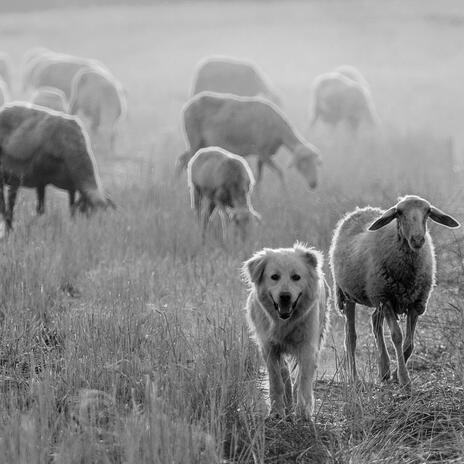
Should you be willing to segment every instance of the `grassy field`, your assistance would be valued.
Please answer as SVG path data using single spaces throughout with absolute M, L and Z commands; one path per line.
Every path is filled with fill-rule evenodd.
M 376 379 L 376 350 L 369 326 L 370 311 L 358 309 L 358 358 L 366 389 L 358 392 L 347 386 L 343 357 L 343 318 L 334 310 L 330 335 L 320 365 L 316 387 L 316 430 L 305 424 L 265 420 L 267 409 L 264 373 L 256 349 L 249 339 L 243 311 L 246 290 L 239 273 L 241 262 L 262 246 L 290 246 L 297 238 L 327 252 L 336 220 L 357 205 L 391 206 L 400 194 L 419 193 L 463 222 L 464 218 L 462 175 L 459 171 L 464 145 L 460 138 L 464 116 L 464 9 L 459 1 L 373 2 L 353 0 L 324 2 L 164 3 L 154 6 L 73 9 L 3 14 L 0 18 L 0 48 L 11 55 L 16 78 L 15 97 L 21 98 L 19 80 L 21 57 L 28 48 L 43 45 L 53 49 L 101 59 L 126 86 L 130 112 L 114 154 L 95 149 L 101 176 L 119 209 L 71 221 L 65 195 L 49 187 L 46 216 L 35 218 L 33 192 L 20 191 L 15 231 L 0 247 L 0 463 L 255 463 L 383 463 L 464 462 L 463 234 L 431 225 L 438 258 L 438 283 L 425 316 L 419 321 L 416 352 L 411 360 L 412 392 L 407 395 L 394 384 L 380 385 Z M 253 229 L 246 243 L 221 247 L 214 237 L 203 247 L 190 206 L 185 178 L 174 179 L 174 161 L 184 148 L 179 112 L 187 98 L 197 60 L 212 53 L 252 58 L 265 70 L 281 94 L 285 110 L 297 127 L 322 150 L 324 161 L 319 189 L 308 194 L 295 170 L 286 171 L 289 194 L 283 197 L 271 172 L 265 172 L 265 183 L 254 203 L 264 222 Z M 321 126 L 309 134 L 310 83 L 316 75 L 341 64 L 353 64 L 362 70 L 369 82 L 384 128 L 355 142 L 341 129 L 333 133 Z M 284 150 L 276 157 L 284 168 L 290 157 Z

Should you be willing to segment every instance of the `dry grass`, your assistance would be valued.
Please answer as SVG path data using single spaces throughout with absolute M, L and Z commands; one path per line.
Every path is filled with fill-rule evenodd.
M 334 312 L 330 337 L 321 361 L 316 389 L 316 425 L 268 421 L 265 385 L 257 351 L 249 339 L 242 311 L 246 294 L 239 273 L 240 263 L 261 246 L 290 246 L 297 238 L 327 252 L 335 222 L 357 204 L 388 206 L 402 193 L 419 193 L 463 220 L 461 174 L 453 171 L 449 139 L 460 125 L 462 53 L 459 4 L 451 1 L 438 9 L 433 2 L 411 3 L 405 11 L 395 3 L 378 6 L 356 1 L 357 9 L 338 2 L 213 4 L 161 4 L 154 7 L 89 9 L 3 15 L 0 19 L 1 47 L 11 53 L 17 71 L 23 51 L 37 45 L 101 58 L 127 86 L 130 117 L 115 154 L 96 153 L 106 187 L 120 208 L 88 219 L 69 220 L 65 198 L 50 189 L 46 216 L 34 218 L 34 195 L 21 191 L 15 232 L 0 247 L 0 454 L 2 463 L 288 463 L 464 462 L 463 411 L 463 262 L 462 235 L 432 226 L 439 262 L 439 282 L 426 315 L 419 321 L 416 352 L 410 362 L 414 387 L 410 395 L 393 385 L 376 383 L 376 353 L 369 326 L 369 310 L 358 310 L 358 356 L 365 388 L 356 392 L 347 386 L 343 360 L 343 325 L 341 316 Z M 221 248 L 213 238 L 203 247 L 189 204 L 185 179 L 173 180 L 173 161 L 183 148 L 178 114 L 187 94 L 196 60 L 210 53 L 226 53 L 254 58 L 271 76 L 284 97 L 286 111 L 301 129 L 308 123 L 308 83 L 317 74 L 345 62 L 359 66 L 369 78 L 386 129 L 380 134 L 366 134 L 356 143 L 340 130 L 335 136 L 320 129 L 311 136 L 323 149 L 325 162 L 320 189 L 308 195 L 295 172 L 288 171 L 289 197 L 282 197 L 270 172 L 255 205 L 264 217 L 264 226 L 254 228 L 247 243 Z M 454 138 L 455 154 L 459 155 L 459 138 Z M 285 163 L 288 155 L 278 154 L 279 163 Z

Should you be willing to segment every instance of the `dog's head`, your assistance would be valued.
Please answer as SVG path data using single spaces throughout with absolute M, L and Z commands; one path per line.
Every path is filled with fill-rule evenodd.
M 310 308 L 311 304 L 317 297 L 320 273 L 323 260 L 321 253 L 296 242 L 293 248 L 271 249 L 265 248 L 255 254 L 243 264 L 244 275 L 250 285 L 255 287 L 258 298 L 263 306 L 273 319 L 279 318 L 283 320 L 289 319 L 293 315 L 298 315 Z

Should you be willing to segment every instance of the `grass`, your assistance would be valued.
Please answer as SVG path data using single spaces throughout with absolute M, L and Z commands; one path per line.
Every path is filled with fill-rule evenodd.
M 438 6 L 433 2 L 381 3 L 312 2 L 308 3 L 181 3 L 139 7 L 87 8 L 4 14 L 0 19 L 2 49 L 10 53 L 17 76 L 22 52 L 38 45 L 102 59 L 127 86 L 130 113 L 114 155 L 95 150 L 104 183 L 118 205 L 118 210 L 70 221 L 65 197 L 49 187 L 46 216 L 35 218 L 33 192 L 20 191 L 15 232 L 0 247 L 0 454 L 3 463 L 316 463 L 464 462 L 462 302 L 464 286 L 462 235 L 431 225 L 438 258 L 438 282 L 427 313 L 419 320 L 416 350 L 411 361 L 413 392 L 407 395 L 394 384 L 381 385 L 376 382 L 376 352 L 369 326 L 369 310 L 358 310 L 358 357 L 366 388 L 356 391 L 347 386 L 343 357 L 343 319 L 334 310 L 330 335 L 320 365 L 316 387 L 316 425 L 267 420 L 266 381 L 256 348 L 250 340 L 242 311 L 247 294 L 239 273 L 241 262 L 262 246 L 290 246 L 297 238 L 327 252 L 336 220 L 357 205 L 390 206 L 401 193 L 421 194 L 463 221 L 461 174 L 452 170 L 461 153 L 459 135 L 462 106 L 462 11 L 458 1 Z M 381 134 L 364 134 L 357 143 L 340 130 L 334 135 L 320 128 L 307 136 L 321 147 L 324 157 L 320 188 L 308 195 L 294 170 L 287 171 L 289 196 L 283 198 L 270 172 L 254 205 L 264 218 L 264 225 L 255 227 L 246 243 L 221 248 L 214 237 L 203 247 L 190 207 L 185 179 L 173 179 L 173 162 L 183 148 L 179 112 L 187 97 L 196 60 L 213 52 L 254 58 L 269 74 L 283 96 L 286 113 L 304 133 L 308 120 L 309 84 L 315 75 L 343 63 L 352 63 L 366 73 L 384 124 Z M 289 155 L 279 152 L 277 159 L 284 167 Z

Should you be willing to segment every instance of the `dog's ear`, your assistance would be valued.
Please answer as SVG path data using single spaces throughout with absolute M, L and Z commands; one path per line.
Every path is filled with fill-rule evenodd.
M 242 270 L 244 276 L 248 283 L 258 284 L 261 280 L 263 276 L 266 264 L 267 256 L 265 250 L 260 250 L 262 251 L 256 253 L 248 260 L 243 263 Z
M 301 243 L 298 242 L 294 244 L 294 248 L 295 252 L 299 255 L 307 267 L 311 270 L 318 270 L 322 268 L 323 264 L 323 255 L 318 251 L 312 248 L 308 247 Z

